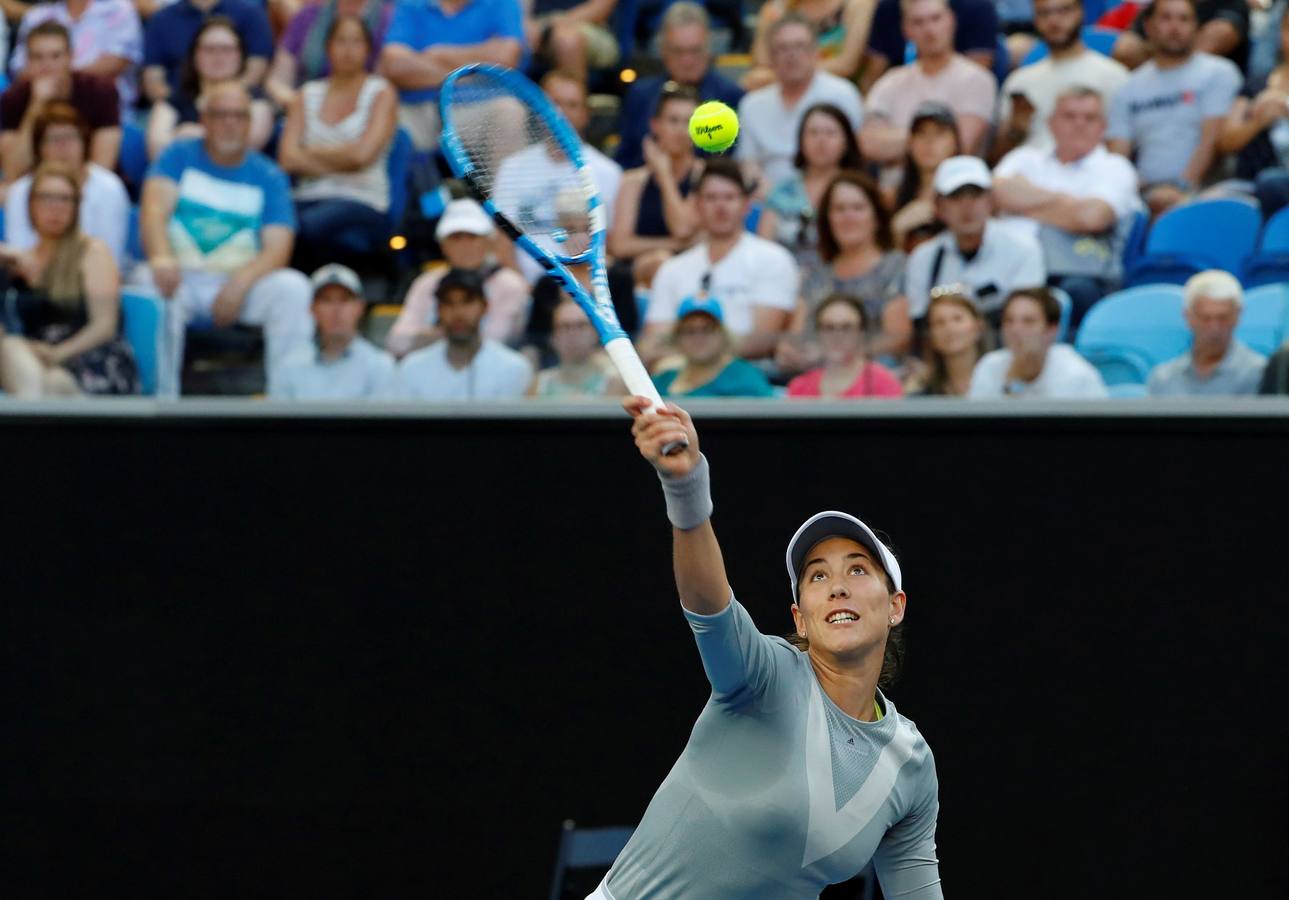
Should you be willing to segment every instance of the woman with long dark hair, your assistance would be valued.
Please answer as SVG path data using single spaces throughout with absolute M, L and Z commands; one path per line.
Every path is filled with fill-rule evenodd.
M 39 166 L 32 177 L 28 214 L 38 239 L 33 249 L 19 252 L 0 244 L 0 257 L 8 269 L 6 293 L 22 326 L 22 336 L 7 335 L 0 339 L 0 388 L 22 399 L 87 394 L 132 394 L 138 391 L 137 371 L 131 350 L 119 335 L 120 307 L 119 272 L 108 248 L 98 239 L 84 235 L 78 226 L 81 184 L 73 170 L 49 163 Z
M 592 897 L 596 900 L 673 900 L 696 898 L 815 898 L 827 885 L 848 880 L 872 862 L 885 896 L 913 900 L 942 900 L 935 843 L 939 785 L 930 748 L 913 723 L 898 712 L 887 693 L 903 658 L 902 630 L 908 609 L 900 564 L 887 545 L 860 519 L 833 510 L 811 516 L 789 539 L 786 556 L 794 628 L 792 640 L 762 634 L 731 589 L 723 554 L 713 529 L 709 469 L 690 415 L 674 404 L 655 412 L 646 397 L 625 400 L 637 448 L 659 473 L 672 530 L 674 570 L 679 597 L 712 690 L 680 757 L 656 792 L 637 829 Z M 678 455 L 665 456 L 661 449 L 684 438 L 689 447 Z
M 953 111 L 942 104 L 930 102 L 919 106 L 911 123 L 906 158 L 900 183 L 889 201 L 889 208 L 893 211 L 892 228 L 896 246 L 908 254 L 917 243 L 935 234 L 939 228 L 935 213 L 932 183 L 935 171 L 942 161 L 961 154 L 961 143 Z
M 812 258 L 817 248 L 816 212 L 825 189 L 835 176 L 844 170 L 860 170 L 864 165 L 855 135 L 845 114 L 836 105 L 821 103 L 809 108 L 803 116 L 798 130 L 797 151 L 794 161 L 795 170 L 791 176 L 772 186 L 764 202 L 757 230 L 760 236 L 775 240 L 793 252 L 800 265 Z

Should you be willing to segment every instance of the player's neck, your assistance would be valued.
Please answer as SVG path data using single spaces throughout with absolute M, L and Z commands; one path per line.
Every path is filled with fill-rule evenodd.
M 838 660 L 812 649 L 810 653 L 810 662 L 821 687 L 831 700 L 845 713 L 853 718 L 866 722 L 875 720 L 874 704 L 877 685 L 883 661 L 881 647 L 857 660 Z

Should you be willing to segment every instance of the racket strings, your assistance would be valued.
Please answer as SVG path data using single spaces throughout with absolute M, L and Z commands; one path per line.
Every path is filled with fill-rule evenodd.
M 547 253 L 561 259 L 578 259 L 590 249 L 589 195 L 580 174 L 562 150 L 557 136 L 542 115 L 499 81 L 482 73 L 460 78 L 447 109 L 448 122 L 471 163 L 474 186 L 506 217 Z

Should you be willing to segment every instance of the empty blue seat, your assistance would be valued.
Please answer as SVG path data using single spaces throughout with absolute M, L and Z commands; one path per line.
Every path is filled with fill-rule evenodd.
M 1259 353 L 1269 355 L 1277 349 L 1289 331 L 1289 287 L 1284 284 L 1269 284 L 1245 291 L 1244 306 L 1235 334 L 1238 339 Z
M 1182 290 L 1179 286 L 1165 284 L 1141 286 L 1120 291 L 1105 297 L 1090 309 L 1083 319 L 1075 341 L 1075 348 L 1097 368 L 1107 385 L 1144 383 L 1152 367 L 1182 354 L 1190 347 L 1191 337 L 1182 314 Z
M 408 196 L 408 176 L 410 163 L 414 149 L 412 137 L 406 129 L 400 126 L 396 129 L 391 147 L 388 155 L 386 168 L 390 186 L 390 201 L 389 214 L 391 233 L 401 225 L 406 208 Z
M 1246 286 L 1251 287 L 1282 281 L 1289 281 L 1289 206 L 1274 214 L 1264 227 L 1259 242 L 1257 252 L 1248 259 L 1244 271 L 1242 280 Z
M 142 127 L 127 121 L 122 127 L 122 138 L 119 153 L 118 168 L 127 184 L 136 195 L 141 188 L 149 162 L 147 150 L 146 135 Z
M 159 366 L 164 353 L 165 331 L 165 301 L 151 294 L 128 290 L 122 292 L 121 301 L 122 333 L 132 349 L 138 366 L 141 394 L 150 395 L 156 394 Z
M 1180 284 L 1197 272 L 1208 269 L 1219 269 L 1239 275 L 1243 270 L 1246 259 L 1254 251 L 1261 226 L 1260 213 L 1254 205 L 1238 200 L 1222 199 L 1190 203 L 1171 210 L 1156 221 L 1147 236 L 1145 252 L 1124 275 L 1127 286 L 1162 283 Z

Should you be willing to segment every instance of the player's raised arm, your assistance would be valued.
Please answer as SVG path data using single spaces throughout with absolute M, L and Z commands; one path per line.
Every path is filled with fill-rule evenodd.
M 634 418 L 632 434 L 641 453 L 658 471 L 666 500 L 668 517 L 673 525 L 674 562 L 676 581 L 682 605 L 689 611 L 703 615 L 715 614 L 726 608 L 731 594 L 720 549 L 710 522 L 712 509 L 708 463 L 699 451 L 697 434 L 689 413 L 669 402 L 665 410 L 653 412 L 649 398 L 635 396 L 624 401 L 624 407 Z M 688 439 L 688 449 L 670 456 L 663 455 L 663 448 L 682 439 Z

